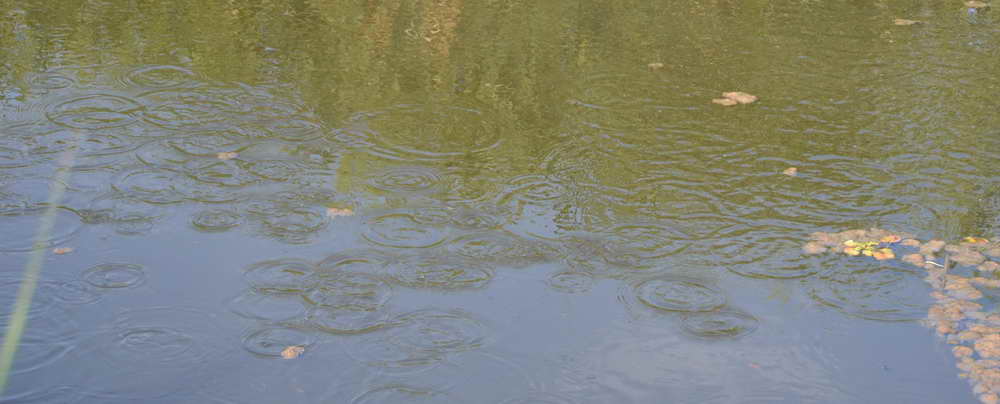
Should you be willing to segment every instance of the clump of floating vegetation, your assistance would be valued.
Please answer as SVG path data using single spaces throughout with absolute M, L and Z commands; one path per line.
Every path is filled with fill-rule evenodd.
M 802 246 L 803 252 L 810 254 L 832 253 L 878 260 L 898 259 L 904 263 L 927 270 L 925 280 L 931 287 L 934 303 L 929 309 L 925 324 L 953 346 L 952 352 L 963 377 L 968 379 L 981 402 L 989 404 L 1000 404 L 1000 312 L 984 306 L 991 300 L 986 298 L 1000 286 L 1000 242 L 970 236 L 951 244 L 942 240 L 920 241 L 909 235 L 874 228 L 852 230 L 836 233 L 817 232 L 810 235 L 810 240 Z

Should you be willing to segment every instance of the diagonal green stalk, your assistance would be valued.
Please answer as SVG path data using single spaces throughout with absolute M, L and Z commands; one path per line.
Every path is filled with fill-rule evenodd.
M 55 176 L 50 184 L 46 207 L 41 219 L 25 271 L 24 277 L 19 287 L 13 310 L 10 315 L 0 350 L 0 397 L 2 397 L 9 379 L 10 374 L 20 341 L 27 324 L 29 310 L 44 262 L 45 255 L 47 251 L 45 240 L 49 237 L 55 224 L 58 207 L 66 191 L 66 185 L 75 156 L 76 146 L 80 142 L 81 135 L 77 132 L 72 147 L 60 156 Z

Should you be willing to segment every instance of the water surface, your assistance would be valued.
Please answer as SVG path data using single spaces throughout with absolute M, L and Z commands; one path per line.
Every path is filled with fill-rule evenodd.
M 996 10 L 969 11 L 957 0 L 930 5 L 908 1 L 491 2 L 434 1 L 204 1 L 136 2 L 112 1 L 9 2 L 0 6 L 0 295 L 5 326 L 28 267 L 42 266 L 2 402 L 31 403 L 410 403 L 846 403 L 851 402 L 978 403 L 956 366 L 949 343 L 920 324 L 933 301 L 923 272 L 900 263 L 832 254 L 809 256 L 800 250 L 811 232 L 880 227 L 926 239 L 1000 238 L 1000 117 L 998 107 L 1000 36 Z M 753 104 L 724 107 L 710 102 L 725 91 L 744 91 L 761 97 Z M 893 18 L 920 20 L 922 24 L 896 27 Z

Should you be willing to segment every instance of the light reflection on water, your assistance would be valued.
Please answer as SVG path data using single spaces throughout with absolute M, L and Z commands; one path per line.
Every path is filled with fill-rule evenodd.
M 932 237 L 1000 236 L 995 166 L 1000 156 L 992 94 L 1000 75 L 992 61 L 1000 34 L 988 9 L 969 18 L 960 7 L 814 3 L 636 5 L 619 2 L 488 5 L 446 1 L 254 5 L 175 1 L 137 10 L 114 1 L 75 8 L 40 4 L 1 6 L 0 69 L 0 253 L 4 260 L 0 308 L 14 301 L 25 250 L 71 245 L 76 252 L 48 258 L 5 402 L 96 402 L 135 400 L 249 402 L 456 402 L 512 403 L 689 402 L 974 402 L 941 347 L 915 324 L 931 302 L 920 272 L 837 257 L 804 256 L 799 247 L 811 232 L 878 226 Z M 34 241 L 58 154 L 76 155 L 53 231 Z M 722 107 L 709 102 L 723 91 L 749 91 L 762 98 L 755 104 Z M 903 14 L 929 22 L 909 28 L 890 24 Z M 281 356 L 291 346 L 303 348 L 295 359 Z

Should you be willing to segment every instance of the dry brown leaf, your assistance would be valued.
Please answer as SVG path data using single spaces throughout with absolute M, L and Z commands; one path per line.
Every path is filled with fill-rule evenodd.
M 758 97 L 748 93 L 737 91 L 733 92 L 726 92 L 721 95 L 724 97 L 733 100 L 741 104 L 747 104 L 752 103 L 758 100 Z
M 906 255 L 902 258 L 902 261 L 916 266 L 922 266 L 925 262 L 924 256 L 918 253 L 914 253 Z
M 235 152 L 219 152 L 221 153 L 217 153 L 217 158 L 220 160 L 230 160 L 236 158 L 239 154 Z
M 290 346 L 281 351 L 281 355 L 283 359 L 295 359 L 304 353 L 305 349 L 303 346 Z
M 982 263 L 976 268 L 980 271 L 987 272 L 992 272 L 1000 270 L 1000 263 L 993 261 L 986 261 Z
M 57 255 L 61 255 L 70 253 L 74 251 L 74 248 L 70 247 L 60 247 L 52 249 L 52 252 Z
M 901 241 L 901 237 L 897 235 L 887 235 L 889 236 L 882 237 L 880 240 L 881 243 L 896 243 L 900 241 Z
M 790 167 L 782 171 L 782 174 L 789 176 L 796 176 L 797 174 L 797 168 L 795 167 Z
M 734 100 L 727 98 L 718 98 L 712 100 L 713 103 L 718 104 L 724 106 L 733 106 L 738 104 L 738 102 Z
M 817 242 L 810 242 L 805 244 L 802 248 L 804 253 L 812 255 L 824 253 L 827 249 L 827 248 L 821 244 Z

